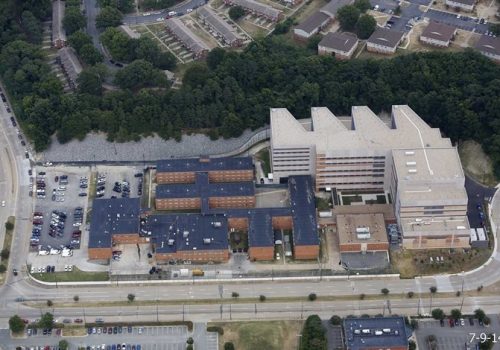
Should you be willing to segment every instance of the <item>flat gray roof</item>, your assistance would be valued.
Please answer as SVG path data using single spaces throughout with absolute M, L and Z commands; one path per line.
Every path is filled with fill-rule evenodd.
M 408 346 L 408 339 L 411 335 L 411 331 L 407 330 L 405 323 L 404 318 L 399 316 L 395 317 L 352 318 L 346 318 L 343 323 L 346 340 L 347 350 L 378 349 L 397 347 L 397 346 L 407 348 Z

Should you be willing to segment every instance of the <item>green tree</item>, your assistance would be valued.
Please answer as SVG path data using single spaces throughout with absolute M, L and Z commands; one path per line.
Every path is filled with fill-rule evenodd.
M 129 45 L 130 40 L 127 35 L 120 30 L 116 28 L 109 27 L 101 34 L 100 38 L 103 45 L 107 48 L 113 59 L 120 61 L 128 62 L 131 56 L 130 43 Z
M 74 48 L 76 52 L 79 52 L 83 46 L 88 45 L 92 45 L 92 38 L 87 34 L 80 30 L 75 32 L 68 37 L 68 42 L 70 46 Z
M 39 322 L 38 321 L 38 326 L 41 328 L 53 328 L 54 320 L 54 319 L 52 314 L 47 312 L 48 313 L 43 314 Z
M 117 9 L 113 7 L 108 6 L 101 9 L 100 13 L 96 17 L 96 27 L 103 29 L 110 27 L 116 27 L 122 24 L 123 14 Z
M 307 48 L 317 53 L 318 47 L 319 42 L 322 40 L 322 36 L 320 34 L 316 34 L 314 35 L 308 39 L 307 46 Z
M 224 345 L 224 350 L 235 350 L 235 347 L 233 343 L 231 342 L 225 342 Z
M 308 296 L 308 300 L 311 301 L 315 301 L 317 299 L 317 295 L 314 293 L 310 293 Z
M 25 33 L 27 37 L 30 42 L 36 44 L 40 44 L 42 40 L 42 36 L 43 32 L 41 29 L 41 25 L 39 20 L 35 17 L 31 11 L 23 11 L 21 18 L 21 24 Z
M 300 340 L 300 350 L 327 350 L 327 345 L 326 332 L 318 315 L 310 315 L 306 320 L 304 324 L 302 332 L 302 336 Z
M 262 302 L 266 301 L 266 296 L 264 295 L 260 295 L 259 298 L 260 301 Z
M 474 309 L 474 314 L 477 319 L 483 321 L 486 317 L 486 316 L 485 312 L 481 309 L 476 309 L 475 311 Z
M 194 344 L 194 339 L 191 337 L 189 337 L 186 342 L 186 343 L 192 345 L 190 344 Z
M 375 30 L 376 26 L 376 21 L 373 17 L 373 16 L 366 14 L 362 14 L 357 21 L 356 26 L 356 32 L 357 36 L 361 39 L 366 39 L 370 37 Z
M 70 7 L 65 10 L 64 18 L 62 22 L 65 30 L 68 35 L 72 34 L 79 30 L 84 28 L 86 24 L 85 16 L 81 13 L 79 8 L 74 7 Z
M 384 295 L 388 295 L 390 291 L 386 288 L 382 288 L 384 289 L 381 289 L 381 293 Z
M 8 231 L 12 231 L 14 229 L 14 225 L 13 223 L 8 221 L 8 222 L 5 223 L 5 229 Z
M 133 0 L 98 0 L 99 5 L 101 8 L 110 6 L 119 10 L 123 13 L 128 13 L 133 11 L 135 7 L 134 2 Z
M 135 294 L 131 294 L 131 293 L 127 295 L 128 302 L 130 302 L 130 303 L 134 301 L 135 299 Z
M 239 293 L 237 292 L 232 292 L 232 297 L 234 298 L 238 298 L 239 297 Z
M 460 317 L 461 319 L 462 314 L 460 310 L 458 309 L 452 309 L 450 313 L 451 317 L 455 320 L 459 319 Z
M 195 63 L 189 67 L 184 75 L 183 84 L 194 88 L 195 87 L 203 85 L 208 79 L 210 75 L 210 72 L 205 64 L 201 63 Z
M 78 295 L 74 295 L 73 300 L 75 301 L 73 302 L 78 302 L 79 300 L 79 296 Z
M 437 320 L 443 320 L 445 318 L 445 314 L 443 310 L 439 308 L 436 308 L 431 311 L 431 313 L 432 317 Z
M 166 76 L 154 68 L 151 63 L 143 60 L 136 60 L 116 73 L 115 78 L 115 83 L 123 89 L 134 89 L 146 86 L 152 86 L 166 84 Z
M 215 70 L 219 64 L 223 62 L 226 52 L 223 48 L 216 47 L 208 53 L 206 60 L 208 68 L 212 69 L 210 70 Z
M 482 350 L 492 350 L 495 344 L 493 340 L 495 337 L 493 334 L 488 334 L 485 341 L 483 342 L 479 342 L 479 349 Z
M 399 4 L 394 10 L 394 15 L 399 16 L 401 13 L 401 7 Z
M 369 0 L 355 0 L 353 4 L 361 13 L 364 13 L 371 8 L 371 5 Z
M 342 318 L 341 317 L 337 315 L 333 315 L 330 319 L 330 323 L 333 325 L 337 325 L 335 326 L 341 325 L 342 321 Z
M 85 44 L 85 45 L 81 47 L 78 53 L 83 62 L 84 62 L 89 65 L 94 65 L 97 63 L 102 62 L 103 58 L 103 57 L 97 49 L 91 44 Z
M 346 5 L 342 7 L 337 11 L 337 18 L 339 21 L 340 25 L 343 30 L 350 31 L 354 30 L 359 17 L 360 17 L 360 12 L 358 8 L 352 5 Z
M 78 91 L 81 93 L 86 93 L 92 95 L 98 96 L 102 95 L 102 85 L 105 78 L 105 73 L 100 69 L 93 67 L 82 70 L 77 79 L 78 87 Z
M 223 137 L 226 138 L 237 137 L 241 135 L 244 129 L 244 125 L 243 122 L 240 117 L 232 113 L 229 113 L 224 119 L 220 130 Z
M 233 6 L 230 8 L 228 13 L 230 18 L 235 21 L 236 21 L 245 15 L 245 11 L 244 8 L 238 5 L 237 6 Z
M 21 333 L 23 332 L 25 328 L 25 324 L 23 320 L 17 315 L 13 315 L 15 316 L 10 317 L 9 322 L 9 328 L 12 332 L 13 333 Z
M 0 273 L 3 273 L 7 271 L 7 267 L 3 264 L 0 264 Z
M 5 248 L 1 250 L 0 255 L 0 256 L 2 260 L 6 260 L 9 259 L 10 253 L 9 249 L 7 248 Z
M 413 291 L 409 291 L 407 294 L 408 299 L 409 298 L 413 298 L 414 294 L 414 292 Z
M 47 304 L 48 307 L 52 307 L 53 305 L 53 304 L 52 300 L 47 300 L 46 304 Z
M 408 349 L 411 350 L 416 350 L 416 345 L 415 341 L 411 340 L 409 340 L 409 344 Z
M 63 339 L 64 340 L 60 340 L 58 344 L 60 350 L 67 350 L 69 349 L 69 345 L 68 341 Z

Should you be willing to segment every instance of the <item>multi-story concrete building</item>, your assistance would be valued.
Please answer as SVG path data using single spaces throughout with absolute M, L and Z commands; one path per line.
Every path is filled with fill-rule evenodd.
M 337 119 L 327 108 L 312 108 L 312 119 L 303 123 L 299 122 L 285 109 L 271 108 L 271 152 L 273 177 L 281 183 L 292 175 L 310 175 L 314 177 L 316 190 L 333 189 L 343 192 L 386 192 L 395 207 L 395 213 L 403 234 L 403 244 L 409 248 L 468 247 L 469 226 L 466 215 L 467 197 L 464 187 L 464 178 L 457 152 L 449 139 L 442 137 L 439 130 L 429 127 L 409 106 L 393 106 L 391 124 L 387 125 L 367 107 L 352 107 L 352 118 Z

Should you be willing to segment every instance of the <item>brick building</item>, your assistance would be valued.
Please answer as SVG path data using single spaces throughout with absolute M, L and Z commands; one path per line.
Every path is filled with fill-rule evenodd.
M 146 242 L 146 238 L 139 235 L 140 198 L 124 198 L 120 199 L 97 199 L 93 201 L 89 234 L 88 253 L 89 260 L 109 260 L 112 256 L 112 247 L 114 243 L 122 243 L 133 244 Z
M 433 21 L 432 20 L 425 29 L 420 36 L 420 40 L 425 43 L 431 45 L 441 47 L 448 47 L 456 34 L 458 28 L 446 24 Z
M 367 50 L 371 52 L 375 52 L 383 54 L 394 54 L 397 48 L 403 39 L 405 33 L 398 31 L 394 30 L 385 28 L 377 27 L 371 36 L 366 40 L 367 46 Z
M 355 215 L 337 215 L 336 219 L 340 250 L 341 253 L 361 253 L 383 251 L 387 252 L 389 247 L 384 216 L 381 214 L 359 214 Z

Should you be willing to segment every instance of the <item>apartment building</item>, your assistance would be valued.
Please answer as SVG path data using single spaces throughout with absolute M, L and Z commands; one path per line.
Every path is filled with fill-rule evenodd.
M 433 21 L 432 20 L 419 37 L 421 42 L 434 46 L 443 47 L 448 47 L 456 34 L 458 28 L 446 24 Z
M 328 32 L 318 44 L 318 55 L 332 55 L 339 59 L 350 59 L 358 45 L 358 40 L 356 36 L 352 34 L 348 33 Z
M 394 30 L 385 28 L 377 27 L 372 35 L 368 38 L 367 42 L 367 51 L 390 55 L 395 53 L 397 48 L 403 39 L 405 33 L 398 31 Z
M 165 20 L 166 28 L 168 32 L 172 34 L 175 38 L 181 42 L 184 47 L 193 53 L 195 59 L 199 59 L 205 57 L 211 49 L 183 23 L 180 19 L 176 18 L 169 18 Z
M 243 39 L 238 33 L 234 27 L 229 24 L 222 18 L 218 15 L 208 6 L 203 6 L 196 10 L 200 20 L 214 32 L 216 36 L 220 37 L 226 45 L 233 47 L 238 47 L 243 43 Z
M 474 48 L 484 55 L 497 62 L 500 62 L 500 37 L 495 37 L 484 35 L 482 35 L 475 45 Z
M 464 237 L 469 237 L 469 227 L 466 215 L 467 197 L 464 187 L 464 178 L 457 152 L 450 140 L 441 136 L 439 129 L 431 128 L 409 106 L 393 106 L 390 125 L 386 124 L 368 108 L 354 106 L 351 117 L 337 118 L 326 108 L 312 108 L 310 121 L 298 122 L 285 108 L 271 108 L 271 150 L 272 170 L 275 181 L 284 182 L 291 175 L 310 175 L 314 177 L 316 190 L 328 190 L 335 189 L 342 192 L 387 192 L 395 205 L 395 213 L 403 234 L 403 243 L 406 247 L 415 249 L 468 246 Z
M 279 21 L 283 15 L 282 11 L 276 9 L 266 4 L 261 3 L 257 1 L 251 0 L 224 0 L 224 3 L 231 6 L 235 6 L 237 5 L 242 7 L 248 12 L 268 19 L 274 22 Z
M 476 1 L 474 0 L 445 0 L 445 5 L 458 9 L 471 12 L 474 8 Z

